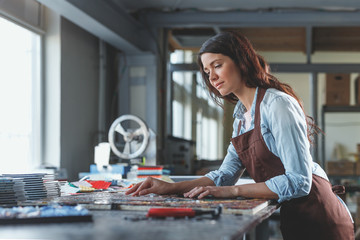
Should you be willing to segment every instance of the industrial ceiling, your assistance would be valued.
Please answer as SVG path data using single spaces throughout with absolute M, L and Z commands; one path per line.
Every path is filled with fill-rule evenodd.
M 156 29 L 167 29 L 169 33 L 169 50 L 180 49 L 186 49 L 197 50 L 203 41 L 216 33 L 229 29 L 239 29 L 249 38 L 258 50 L 267 51 L 298 51 L 307 53 L 317 51 L 360 51 L 360 0 L 305 0 L 301 1 L 295 0 L 261 0 L 257 1 L 251 0 L 225 0 L 219 1 L 207 0 L 73 0 L 37 0 L 60 13 L 65 17 L 112 44 L 116 47 L 127 50 L 130 54 L 147 51 L 155 51 L 156 46 L 149 41 L 156 33 Z

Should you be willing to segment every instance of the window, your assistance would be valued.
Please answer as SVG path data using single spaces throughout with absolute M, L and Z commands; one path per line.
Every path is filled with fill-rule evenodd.
M 30 171 L 34 168 L 39 166 L 40 162 L 40 127 L 41 123 L 40 119 L 40 50 L 41 40 L 40 35 L 34 33 L 1 17 L 0 18 L 0 30 L 1 34 L 0 43 L 0 109 L 1 113 L 0 122 L 0 173 L 21 173 Z
M 199 72 L 187 71 L 176 71 L 172 73 L 172 135 L 176 137 L 188 140 L 192 140 L 196 142 L 196 151 L 197 159 L 216 160 L 223 158 L 223 147 L 222 143 L 223 137 L 223 129 L 222 122 L 223 110 L 213 102 L 204 86 Z M 191 51 L 176 50 L 170 57 L 171 64 L 180 63 L 192 63 L 193 59 Z

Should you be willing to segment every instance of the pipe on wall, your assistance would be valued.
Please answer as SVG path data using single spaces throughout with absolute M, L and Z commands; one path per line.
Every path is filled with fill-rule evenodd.
M 104 41 L 100 39 L 99 42 L 99 90 L 98 95 L 99 93 L 98 104 L 98 143 L 105 141 L 106 132 L 105 127 L 106 129 L 106 119 L 105 121 L 106 116 L 105 114 L 106 108 L 105 103 L 106 105 L 106 76 L 107 62 L 106 58 L 107 56 L 106 49 L 106 45 Z

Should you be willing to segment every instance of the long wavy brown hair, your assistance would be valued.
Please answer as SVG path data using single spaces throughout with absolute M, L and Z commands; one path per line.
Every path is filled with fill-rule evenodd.
M 212 86 L 207 75 L 204 71 L 203 65 L 201 59 L 201 55 L 204 53 L 210 53 L 221 54 L 230 57 L 239 68 L 242 79 L 244 80 L 247 87 L 254 88 L 258 87 L 266 89 L 270 88 L 274 88 L 287 94 L 295 98 L 298 102 L 303 111 L 306 116 L 307 128 L 307 135 L 310 143 L 313 143 L 312 139 L 314 135 L 318 133 L 320 130 L 314 123 L 313 118 L 305 114 L 302 102 L 290 85 L 281 82 L 274 76 L 270 72 L 270 68 L 265 59 L 256 52 L 249 40 L 238 31 L 225 31 L 227 32 L 222 32 L 208 39 L 202 46 L 198 54 L 197 61 L 204 81 L 208 89 L 210 96 L 218 106 L 224 107 L 221 98 L 233 104 L 237 104 L 238 98 L 232 93 L 225 96 L 222 96 L 218 90 Z

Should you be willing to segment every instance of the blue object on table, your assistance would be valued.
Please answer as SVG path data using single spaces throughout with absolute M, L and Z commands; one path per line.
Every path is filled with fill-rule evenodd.
M 128 166 L 115 164 L 114 165 L 110 165 L 110 168 L 103 168 L 104 172 L 115 174 L 120 174 L 124 177 L 126 177 L 127 172 L 130 170 L 131 166 Z M 101 173 L 98 168 L 96 164 L 91 164 L 90 167 L 90 173 Z
M 27 224 L 42 223 L 81 222 L 87 222 L 92 221 L 92 216 L 87 209 L 80 206 L 68 206 L 52 205 L 40 207 L 27 206 L 23 207 L 3 208 L 0 207 L 0 225 L 7 224 Z

